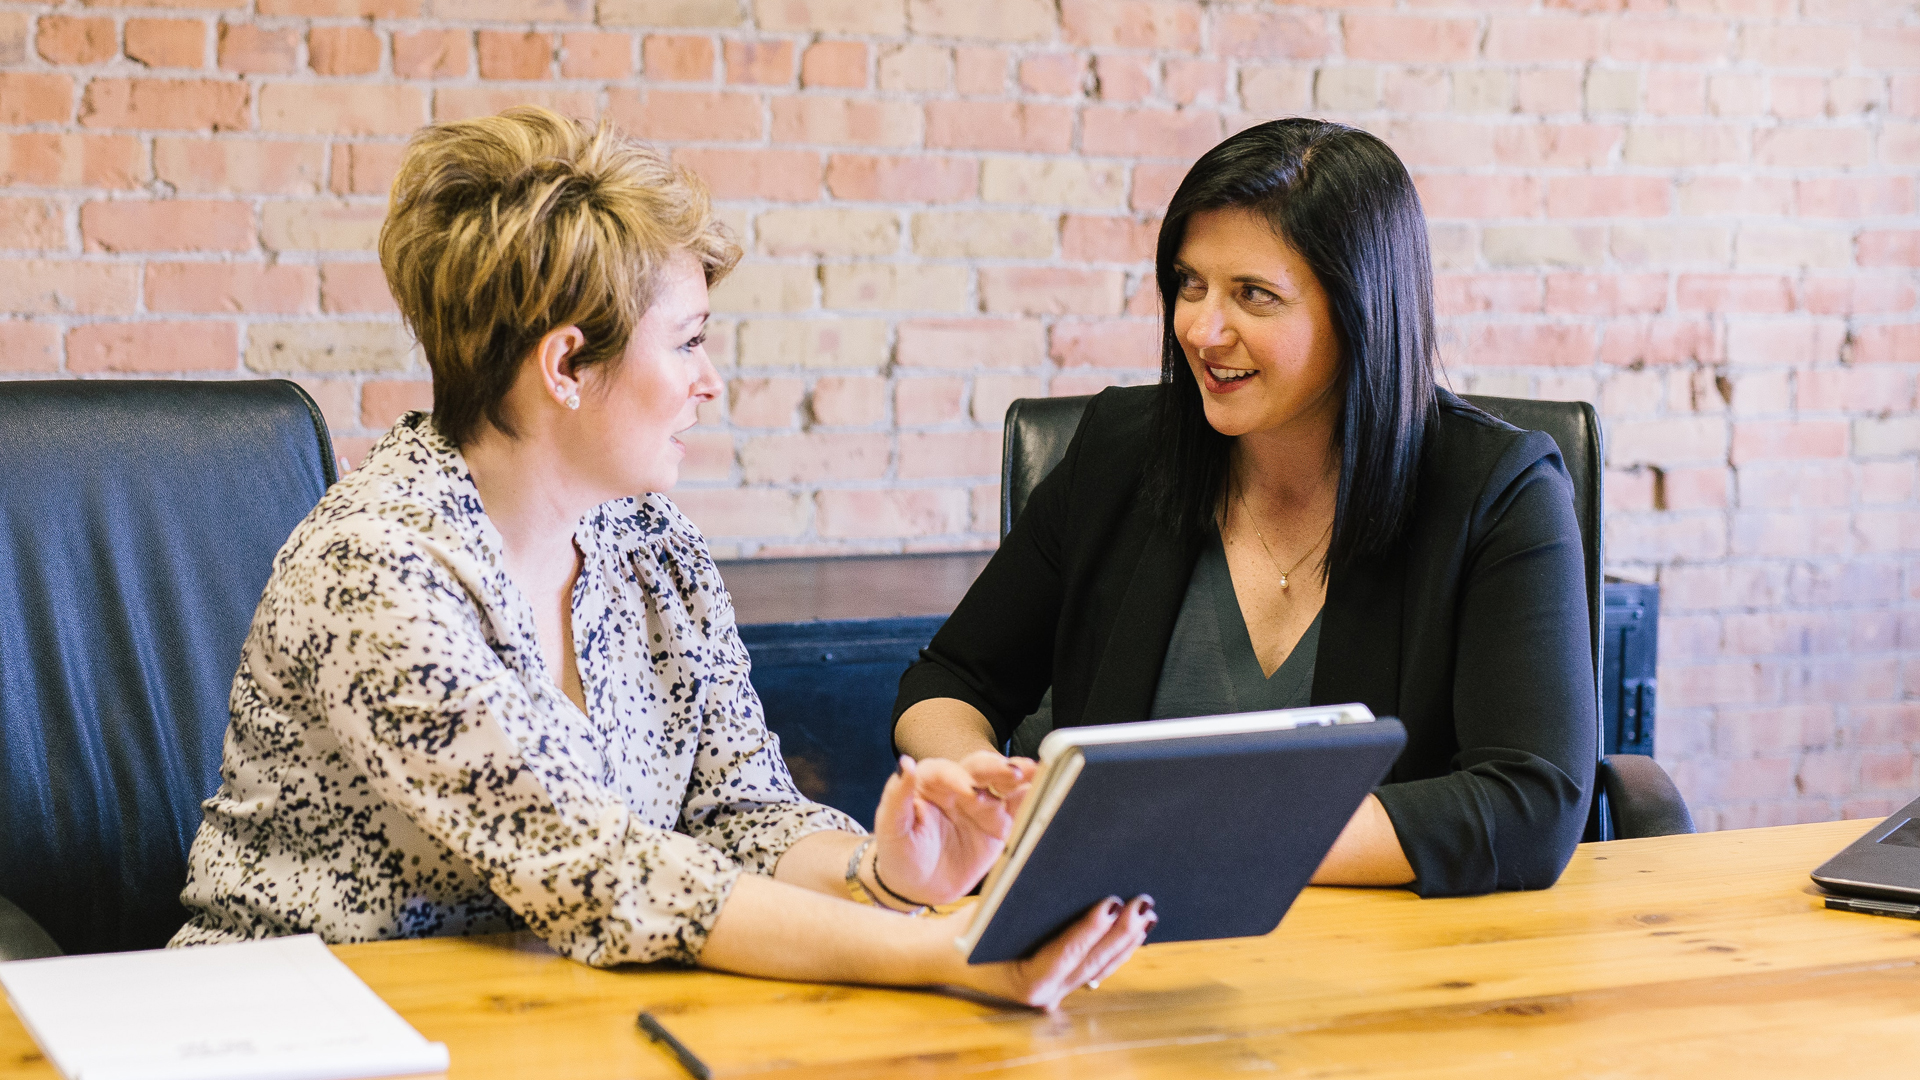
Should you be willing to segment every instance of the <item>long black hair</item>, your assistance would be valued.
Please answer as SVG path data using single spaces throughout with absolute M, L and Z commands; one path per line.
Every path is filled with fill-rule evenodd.
M 1201 394 L 1173 325 L 1181 278 L 1175 267 L 1190 218 L 1197 213 L 1234 207 L 1256 213 L 1307 262 L 1326 292 L 1341 348 L 1343 406 L 1334 431 L 1341 469 L 1327 568 L 1383 553 L 1399 541 L 1411 520 L 1418 470 L 1437 413 L 1431 267 L 1424 214 L 1407 170 L 1386 143 L 1365 131 L 1335 123 L 1292 117 L 1255 126 L 1220 143 L 1197 161 L 1171 199 L 1157 243 L 1156 272 L 1163 312 L 1161 398 L 1147 483 L 1150 501 L 1185 538 L 1196 538 L 1212 525 L 1227 483 L 1232 439 L 1214 430 L 1205 417 Z

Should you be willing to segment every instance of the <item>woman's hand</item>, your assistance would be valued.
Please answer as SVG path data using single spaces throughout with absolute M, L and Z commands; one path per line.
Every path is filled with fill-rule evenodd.
M 1026 960 L 971 966 L 959 957 L 961 971 L 947 981 L 954 985 L 1020 1004 L 1050 1010 L 1073 991 L 1083 986 L 1096 987 L 1120 968 L 1158 922 L 1151 897 L 1142 896 L 1124 904 L 1115 896 L 1102 901 Z M 971 908 L 937 921 L 954 924 L 953 934 L 963 930 Z
M 875 841 L 871 870 L 882 890 L 875 896 L 887 902 L 940 905 L 960 898 L 987 873 L 1008 840 L 1015 812 L 1033 772 L 1033 763 L 980 751 L 961 763 L 935 759 L 917 763 L 903 755 L 899 771 L 888 780 L 875 816 Z

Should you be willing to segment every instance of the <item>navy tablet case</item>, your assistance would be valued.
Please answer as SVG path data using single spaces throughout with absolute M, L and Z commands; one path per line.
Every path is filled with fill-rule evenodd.
M 1400 722 L 1386 717 L 1372 722 L 1082 747 L 1086 765 L 970 954 L 970 964 L 1023 959 L 1103 898 L 1150 894 L 1160 918 L 1150 943 L 1263 935 L 1274 930 L 1360 803 L 1384 777 L 1406 742 Z

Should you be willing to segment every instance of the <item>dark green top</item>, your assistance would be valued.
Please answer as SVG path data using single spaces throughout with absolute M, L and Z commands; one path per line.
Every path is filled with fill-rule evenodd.
M 1203 548 L 1196 563 L 1168 646 L 1150 713 L 1151 720 L 1309 706 L 1321 623 L 1318 613 L 1291 652 L 1270 677 L 1263 674 L 1232 581 L 1222 542 L 1217 532 Z

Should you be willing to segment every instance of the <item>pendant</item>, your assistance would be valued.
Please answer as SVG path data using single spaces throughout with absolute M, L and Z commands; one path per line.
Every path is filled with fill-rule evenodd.
M 1280 577 L 1279 583 L 1283 591 L 1287 589 L 1289 584 L 1287 574 L 1283 573 Z

